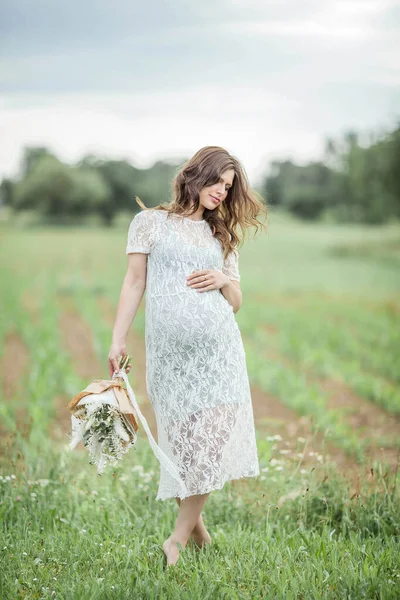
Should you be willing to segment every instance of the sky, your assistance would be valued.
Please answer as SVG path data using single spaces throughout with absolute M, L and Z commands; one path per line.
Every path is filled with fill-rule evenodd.
M 374 131 L 392 127 L 400 116 L 400 1 L 388 0 L 200 0 L 145 0 L 108 0 L 55 2 L 51 0 L 0 0 L 0 177 L 16 175 L 24 146 L 47 146 L 60 158 L 71 163 L 92 152 L 105 158 L 126 159 L 142 169 L 161 159 L 183 161 L 205 145 L 221 145 L 241 161 L 253 185 L 259 182 L 271 160 L 291 158 L 301 163 L 323 157 L 325 137 L 339 138 L 346 130 Z

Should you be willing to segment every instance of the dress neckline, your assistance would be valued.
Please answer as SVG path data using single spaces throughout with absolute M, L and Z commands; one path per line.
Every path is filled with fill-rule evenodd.
M 205 222 L 205 219 L 199 220 L 194 220 L 188 217 L 181 217 L 185 220 L 190 221 L 196 223 L 201 223 Z
M 185 217 L 176 213 L 171 213 L 175 216 L 181 218 L 186 221 L 189 221 L 195 223 L 203 223 L 207 221 L 205 219 L 199 220 L 194 220 L 188 217 Z

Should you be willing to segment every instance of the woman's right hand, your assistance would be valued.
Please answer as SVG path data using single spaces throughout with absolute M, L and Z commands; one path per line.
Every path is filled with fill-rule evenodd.
M 113 342 L 110 349 L 108 357 L 108 369 L 111 378 L 115 372 L 119 373 L 118 359 L 120 356 L 124 356 L 127 354 L 126 349 L 126 343 L 115 343 Z M 129 365 L 125 368 L 126 373 L 128 374 L 131 368 L 131 364 L 127 364 Z

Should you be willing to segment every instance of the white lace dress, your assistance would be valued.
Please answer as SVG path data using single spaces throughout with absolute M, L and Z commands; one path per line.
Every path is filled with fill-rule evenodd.
M 206 220 L 197 221 L 156 209 L 148 209 L 136 214 L 129 226 L 126 254 L 136 252 L 148 254 L 147 267 L 145 317 L 146 369 L 147 392 L 156 416 L 159 446 L 177 467 L 190 495 L 200 494 L 223 488 L 226 481 L 260 475 L 250 390 L 245 353 L 239 328 L 231 305 L 219 290 L 200 292 L 186 285 L 186 276 L 199 269 L 215 269 L 227 274 L 230 279 L 240 281 L 238 265 L 238 252 L 232 252 L 224 262 L 221 244 L 213 235 Z M 182 496 L 178 483 L 161 463 L 157 501 Z

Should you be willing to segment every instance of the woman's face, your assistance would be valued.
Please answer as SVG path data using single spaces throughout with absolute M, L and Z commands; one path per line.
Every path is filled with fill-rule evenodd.
M 234 169 L 228 169 L 222 173 L 219 181 L 209 186 L 203 187 L 200 192 L 200 203 L 205 209 L 212 210 L 218 207 L 227 197 L 230 187 L 232 187 L 235 174 Z

